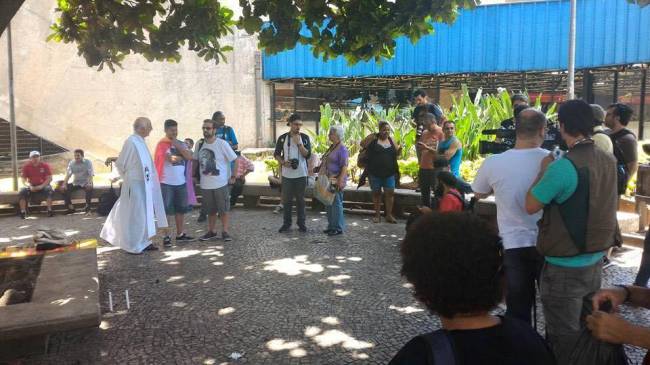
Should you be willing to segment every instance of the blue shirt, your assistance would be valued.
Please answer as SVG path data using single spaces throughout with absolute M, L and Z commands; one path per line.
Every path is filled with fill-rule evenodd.
M 460 169 L 462 153 L 462 147 L 459 147 L 456 151 L 454 155 L 450 158 L 449 163 L 451 173 L 456 177 L 460 177 Z M 451 145 L 458 138 L 454 136 L 452 138 L 440 142 L 438 148 L 439 153 L 445 153 L 449 149 Z
M 228 126 L 223 126 L 219 128 L 218 128 L 216 132 L 216 137 L 224 140 L 229 143 L 230 146 L 238 145 L 238 142 L 233 128 Z
M 559 204 L 564 202 L 571 197 L 577 188 L 578 180 L 577 171 L 571 162 L 565 157 L 551 163 L 540 180 L 531 190 L 531 194 L 540 202 L 546 205 L 554 201 Z M 583 267 L 590 266 L 598 262 L 604 256 L 604 252 L 597 252 L 568 257 L 552 257 L 546 256 L 545 260 L 553 265 L 565 267 Z

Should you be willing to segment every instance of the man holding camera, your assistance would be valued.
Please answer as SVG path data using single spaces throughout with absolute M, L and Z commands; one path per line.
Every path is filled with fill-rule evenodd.
M 537 221 L 541 218 L 541 212 L 531 215 L 527 213 L 524 205 L 527 191 L 539 172 L 541 162 L 550 152 L 541 148 L 545 136 L 546 118 L 544 114 L 536 109 L 529 108 L 522 111 L 518 116 L 515 124 L 516 142 L 514 148 L 487 158 L 480 167 L 471 187 L 477 198 L 485 198 L 494 193 L 497 207 L 497 221 L 504 248 L 504 265 L 507 289 L 506 294 L 507 315 L 514 317 L 531 324 L 531 310 L 535 302 L 535 284 L 541 267 L 542 259 L 535 247 L 538 233 Z
M 302 121 L 299 115 L 293 113 L 288 120 L 288 125 L 291 127 L 289 132 L 281 135 L 278 139 L 275 147 L 274 156 L 281 166 L 282 181 L 281 185 L 282 195 L 282 202 L 284 209 L 283 224 L 279 230 L 280 233 L 288 232 L 292 224 L 292 216 L 291 218 L 294 197 L 295 198 L 297 207 L 297 222 L 300 232 L 306 232 L 307 230 L 305 223 L 305 191 L 307 186 L 308 168 L 307 162 L 311 155 L 311 145 L 309 137 L 305 134 L 300 132 L 302 125 Z

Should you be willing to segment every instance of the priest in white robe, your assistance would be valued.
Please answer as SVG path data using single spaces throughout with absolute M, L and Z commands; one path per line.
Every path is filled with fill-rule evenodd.
M 115 162 L 119 174 L 123 181 L 120 196 L 110 212 L 101 232 L 100 237 L 112 244 L 130 253 L 139 254 L 145 250 L 157 250 L 156 246 L 152 244 L 151 238 L 156 235 L 156 227 L 161 228 L 168 226 L 158 179 L 151 156 L 144 139 L 149 135 L 152 129 L 151 120 L 141 117 L 136 119 L 133 126 L 134 132 L 125 142 L 119 156 Z

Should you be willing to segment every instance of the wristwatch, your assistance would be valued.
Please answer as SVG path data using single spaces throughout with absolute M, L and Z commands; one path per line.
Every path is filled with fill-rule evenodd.
M 625 291 L 626 294 L 623 303 L 624 301 L 624 303 L 629 301 L 631 296 L 631 292 L 627 286 L 618 284 L 613 286 L 621 288 Z

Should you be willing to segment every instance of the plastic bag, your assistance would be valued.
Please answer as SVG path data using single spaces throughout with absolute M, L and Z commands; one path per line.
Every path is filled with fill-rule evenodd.
M 570 364 L 575 365 L 626 365 L 630 363 L 625 353 L 623 345 L 617 344 L 613 344 L 602 341 L 592 336 L 591 331 L 585 326 L 575 346 L 570 358 Z M 583 318 L 592 313 L 592 294 L 584 296 L 582 313 Z M 602 311 L 611 312 L 611 303 L 609 308 L 600 307 Z

